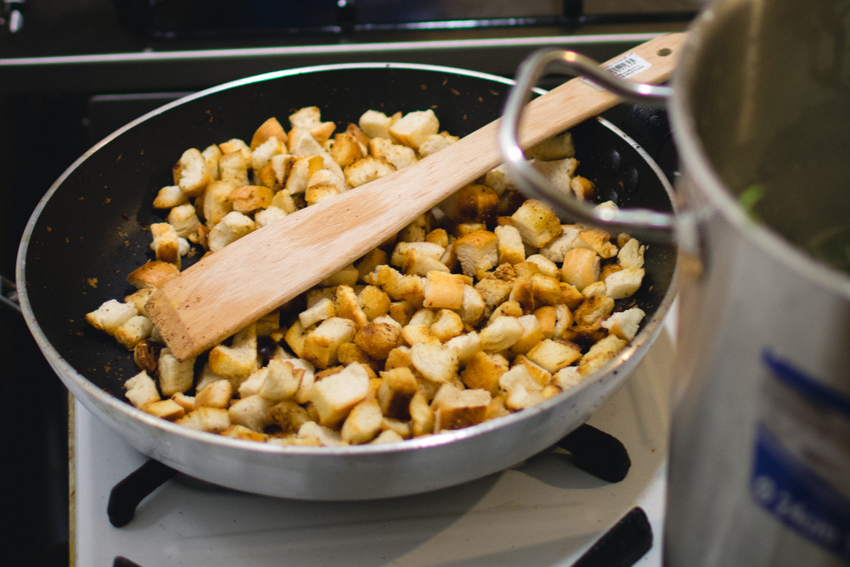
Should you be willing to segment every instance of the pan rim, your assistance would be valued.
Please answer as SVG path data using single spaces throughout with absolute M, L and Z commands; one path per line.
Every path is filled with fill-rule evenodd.
M 300 455 L 313 457 L 370 456 L 419 450 L 481 436 L 521 421 L 529 420 L 611 376 L 623 383 L 631 369 L 623 371 L 620 377 L 618 369 L 626 364 L 645 343 L 651 344 L 660 331 L 677 293 L 678 257 L 675 262 L 667 292 L 652 317 L 634 339 L 613 359 L 597 370 L 592 380 L 586 380 L 538 404 L 515 413 L 459 430 L 446 431 L 428 436 L 391 443 L 326 447 L 290 446 L 237 439 L 195 430 L 155 417 L 100 389 L 66 361 L 47 338 L 35 317 L 29 299 L 26 283 L 26 257 L 29 243 L 38 220 L 48 201 L 75 169 L 109 142 L 140 123 L 181 105 L 207 95 L 249 84 L 297 75 L 329 71 L 383 68 L 416 70 L 468 76 L 512 86 L 515 82 L 511 79 L 471 70 L 437 65 L 385 62 L 369 62 L 309 66 L 255 75 L 218 85 L 177 99 L 143 115 L 118 129 L 94 145 L 70 165 L 41 198 L 26 225 L 16 261 L 16 280 L 24 319 L 46 359 L 59 377 L 73 393 L 70 382 L 87 396 L 77 396 L 83 404 L 95 413 L 99 411 L 89 406 L 89 397 L 158 431 L 193 441 L 257 453 L 277 454 L 282 457 Z M 606 119 L 597 117 L 598 122 L 628 142 L 652 168 L 663 185 L 675 214 L 676 204 L 672 186 L 657 164 L 640 145 Z M 543 89 L 535 89 L 541 95 Z

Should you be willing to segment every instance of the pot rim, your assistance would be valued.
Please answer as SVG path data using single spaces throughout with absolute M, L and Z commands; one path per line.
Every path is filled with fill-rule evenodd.
M 740 206 L 711 163 L 702 140 L 698 135 L 690 89 L 699 70 L 701 56 L 712 28 L 719 17 L 713 8 L 706 8 L 692 24 L 685 42 L 680 61 L 672 80 L 674 88 L 668 107 L 675 141 L 684 176 L 692 179 L 702 195 L 746 238 L 778 262 L 786 264 L 812 282 L 850 300 L 850 275 L 817 260 L 785 239 L 768 225 L 754 221 Z M 708 211 L 697 210 L 692 211 L 698 223 Z
M 16 265 L 16 277 L 20 303 L 24 318 L 44 356 L 62 381 L 72 390 L 85 394 L 77 397 L 88 409 L 97 415 L 105 409 L 127 415 L 165 435 L 173 434 L 188 440 L 260 453 L 318 457 L 363 456 L 412 451 L 485 435 L 496 429 L 506 428 L 515 423 L 531 419 L 605 379 L 622 382 L 630 373 L 630 369 L 618 370 L 637 354 L 640 361 L 640 348 L 653 344 L 676 297 L 678 288 L 678 258 L 666 293 L 656 311 L 648 315 L 645 325 L 629 344 L 613 359 L 597 370 L 593 380 L 586 380 L 551 398 L 518 412 L 459 430 L 453 430 L 400 442 L 332 447 L 288 446 L 237 439 L 191 429 L 151 415 L 102 390 L 68 363 L 50 342 L 36 319 L 30 303 L 26 282 L 26 260 L 28 245 L 41 213 L 52 196 L 78 166 L 112 140 L 140 123 L 190 101 L 218 92 L 253 83 L 296 75 L 330 71 L 372 68 L 406 69 L 455 74 L 479 78 L 511 86 L 515 82 L 511 79 L 466 69 L 434 65 L 387 62 L 368 62 L 320 65 L 272 72 L 243 78 L 206 89 L 166 104 L 126 124 L 96 144 L 71 164 L 41 198 L 27 224 L 19 247 Z M 633 140 L 606 120 L 599 118 L 599 122 L 629 142 L 659 175 L 675 212 L 676 204 L 670 184 L 652 158 Z M 104 408 L 96 407 L 94 402 L 102 403 Z

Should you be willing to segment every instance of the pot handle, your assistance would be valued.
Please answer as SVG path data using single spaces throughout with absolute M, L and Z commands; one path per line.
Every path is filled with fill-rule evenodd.
M 598 208 L 577 199 L 565 198 L 564 193 L 558 190 L 539 172 L 529 164 L 518 142 L 518 131 L 524 108 L 531 98 L 531 91 L 544 74 L 554 69 L 592 78 L 592 86 L 600 85 L 614 94 L 639 104 L 657 106 L 664 106 L 672 93 L 671 87 L 632 82 L 619 78 L 611 72 L 602 68 L 596 61 L 572 51 L 557 49 L 542 49 L 533 53 L 521 63 L 517 75 L 516 82 L 507 99 L 499 133 L 499 145 L 507 170 L 522 191 L 550 204 L 560 213 L 576 218 L 579 222 L 604 227 L 610 230 L 624 230 L 648 235 L 654 239 L 670 240 L 674 226 L 673 214 L 646 209 L 631 209 L 617 210 L 606 208 Z

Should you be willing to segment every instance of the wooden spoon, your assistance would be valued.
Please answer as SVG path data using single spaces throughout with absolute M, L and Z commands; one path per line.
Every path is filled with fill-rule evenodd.
M 145 306 L 148 314 L 174 355 L 181 361 L 198 355 L 358 259 L 456 191 L 502 163 L 497 140 L 499 124 L 495 121 L 468 135 L 451 146 L 396 172 L 330 199 L 305 208 L 234 242 L 214 254 L 209 255 L 157 290 Z M 524 112 L 520 138 L 521 148 L 530 147 L 614 106 L 621 100 L 607 91 L 599 90 L 577 77 L 533 100 Z M 649 68 L 629 78 L 640 82 L 657 83 L 667 81 L 675 66 L 679 46 L 685 34 L 669 34 L 644 43 L 631 51 L 651 64 Z

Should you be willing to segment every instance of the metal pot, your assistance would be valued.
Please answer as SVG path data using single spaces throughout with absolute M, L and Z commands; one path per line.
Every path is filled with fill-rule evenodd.
M 845 244 L 842 258 L 812 246 L 824 228 L 834 237 L 850 232 L 850 203 L 846 179 L 847 152 L 850 145 L 850 5 L 847 1 L 721 0 L 709 6 L 693 24 L 674 80 L 669 110 L 684 175 L 677 194 L 683 201 L 675 225 L 683 264 L 676 372 L 684 379 L 675 389 L 665 542 L 665 566 L 833 566 L 850 564 L 850 276 L 834 267 L 850 260 L 850 244 Z M 670 224 L 663 220 L 643 224 L 643 229 Z M 762 195 L 752 214 L 749 203 Z M 525 190 L 544 192 L 531 182 Z
M 581 424 L 618 389 L 652 343 L 674 295 L 677 257 L 674 245 L 654 246 L 647 251 L 645 284 L 636 299 L 648 315 L 640 333 L 617 358 L 584 383 L 526 411 L 461 430 L 393 444 L 334 448 L 286 447 L 238 440 L 194 431 L 148 415 L 125 402 L 122 384 L 137 371 L 131 355 L 88 326 L 83 316 L 109 298 L 123 297 L 128 290 L 124 276 L 147 259 L 150 235 L 142 228 L 156 219 L 151 203 L 158 188 L 170 184 L 170 167 L 186 148 L 248 135 L 269 116 L 285 116 L 302 106 L 319 105 L 324 119 L 334 119 L 342 127 L 368 109 L 405 112 L 434 107 L 444 129 L 462 136 L 499 117 L 512 82 L 498 77 L 442 67 L 380 63 L 295 69 L 241 80 L 189 96 L 138 119 L 95 146 L 68 169 L 42 199 L 27 227 L 18 256 L 17 283 L 25 319 L 51 366 L 78 400 L 138 450 L 181 472 L 215 484 L 264 495 L 316 500 L 356 500 L 412 494 L 454 485 L 500 471 L 549 447 Z M 602 119 L 572 129 L 583 174 L 597 181 L 606 198 L 620 193 L 621 204 L 672 210 L 670 187 L 660 170 L 636 144 Z

